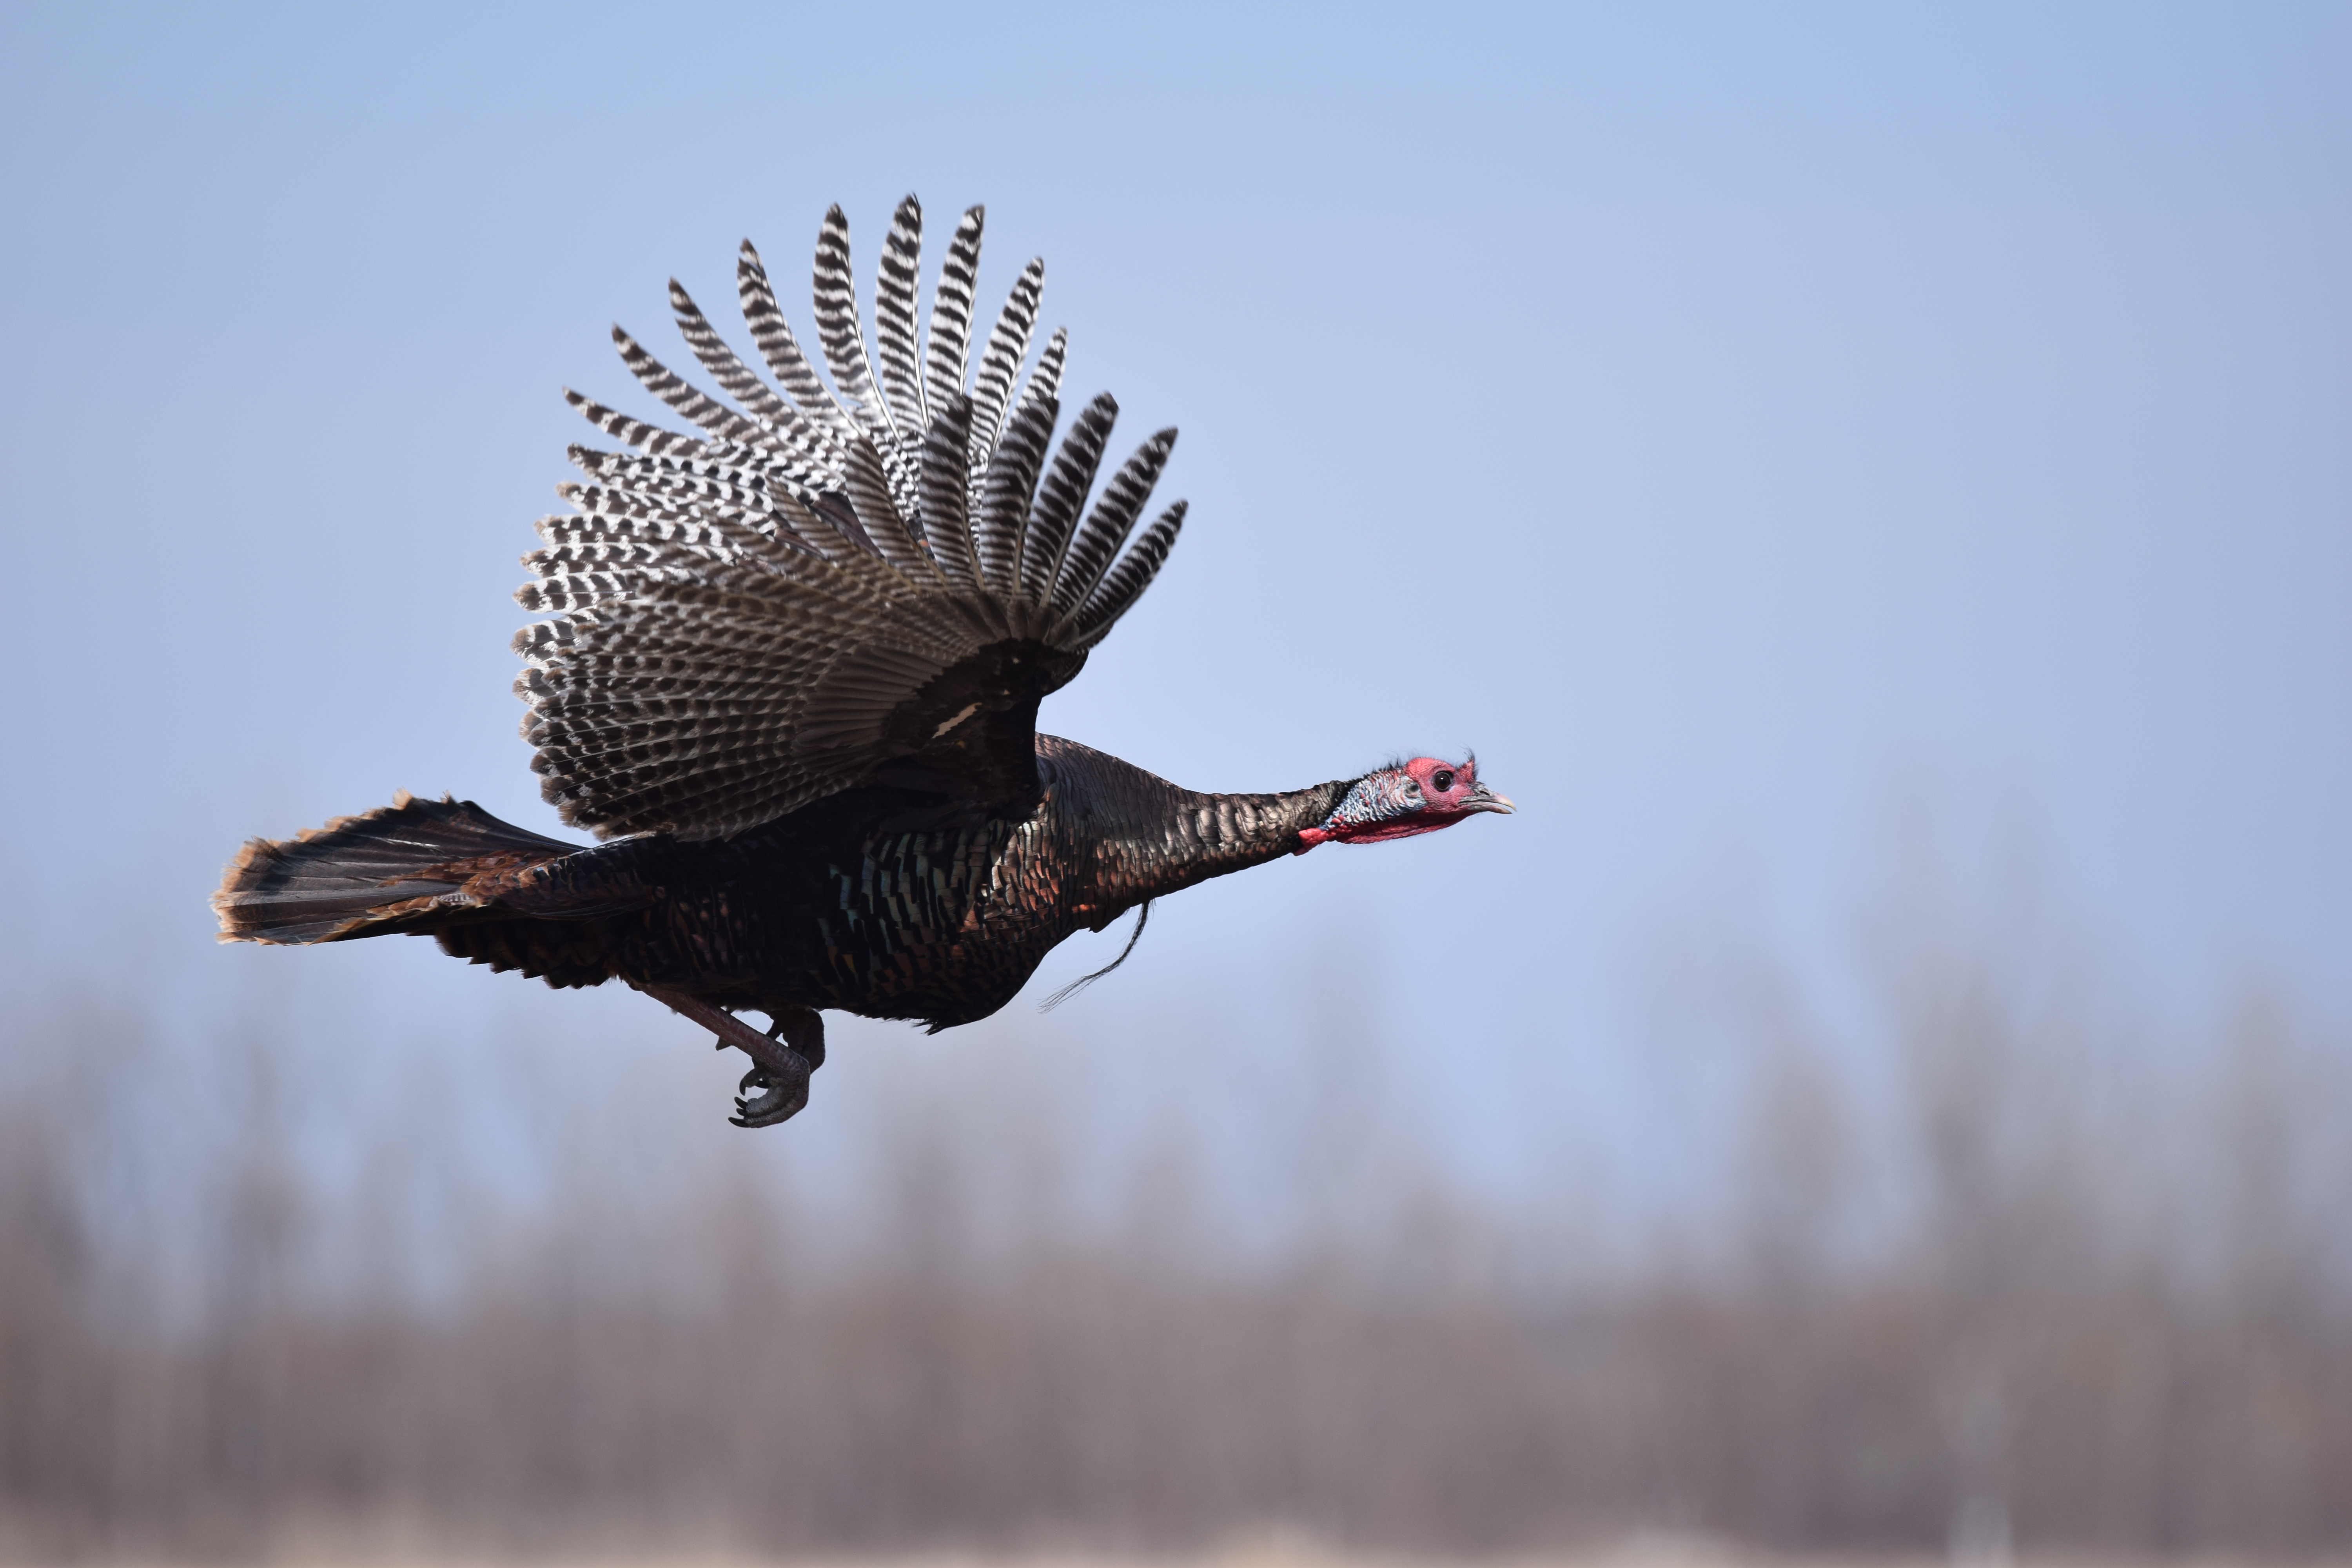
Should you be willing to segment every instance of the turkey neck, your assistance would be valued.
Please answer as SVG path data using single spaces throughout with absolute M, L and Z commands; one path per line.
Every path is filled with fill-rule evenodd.
M 1071 911 L 1098 931 L 1133 905 L 1296 852 L 1300 831 L 1326 821 L 1353 781 L 1333 781 L 1290 793 L 1217 794 L 1187 790 L 1116 758 L 1066 740 L 1040 734 L 1035 742 L 1051 814 L 1088 864 L 1090 874 L 1076 879 Z

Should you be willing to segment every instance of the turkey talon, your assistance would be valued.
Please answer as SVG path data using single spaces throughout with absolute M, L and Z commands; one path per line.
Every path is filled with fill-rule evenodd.
M 753 1098 L 738 1098 L 734 1125 L 761 1128 L 782 1122 L 806 1107 L 811 1072 L 824 1061 L 822 1017 L 811 1008 L 787 1009 L 773 1015 L 770 1029 L 760 1033 L 728 1011 L 671 988 L 641 984 L 637 987 L 690 1020 L 714 1031 L 719 1049 L 732 1045 L 749 1055 L 755 1064 L 738 1087 L 747 1093 L 755 1088 L 765 1091 Z
M 747 1092 L 756 1088 L 766 1090 L 755 1099 L 738 1098 L 732 1124 L 749 1129 L 782 1123 L 805 1107 L 808 1098 L 810 1066 L 798 1052 L 787 1049 L 782 1053 L 797 1070 L 777 1075 L 765 1066 L 756 1065 L 741 1079 L 738 1089 Z

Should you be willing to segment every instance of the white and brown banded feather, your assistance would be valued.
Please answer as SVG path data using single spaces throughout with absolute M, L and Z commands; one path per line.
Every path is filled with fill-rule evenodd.
M 950 397 L 963 395 L 984 210 L 977 205 L 965 212 L 951 237 L 936 289 L 926 349 L 926 382 L 929 402 L 942 407 Z M 967 466 L 977 470 L 978 463 L 967 456 Z
M 1041 305 L 1044 277 L 1043 258 L 1033 258 L 1023 269 L 983 348 L 981 367 L 974 383 L 973 460 L 976 468 L 984 462 L 1013 405 L 1013 395 Z
M 1167 458 L 1175 432 L 1160 432 L 1120 468 L 1080 523 L 1117 409 L 1107 395 L 1088 405 L 1049 464 L 1066 341 L 1057 330 L 1022 377 L 1042 294 L 1042 262 L 1023 268 L 967 382 L 982 209 L 965 212 L 942 263 L 924 342 L 917 334 L 922 214 L 911 196 L 898 208 L 881 258 L 871 339 L 856 310 L 846 218 L 835 207 L 822 224 L 813 277 L 816 329 L 832 386 L 802 351 L 748 240 L 738 257 L 739 298 L 766 377 L 728 345 L 684 289 L 672 282 L 669 301 L 683 338 L 718 393 L 694 386 L 618 327 L 613 337 L 631 374 L 696 431 L 671 432 L 567 391 L 567 400 L 627 451 L 572 450 L 584 479 L 559 488 L 572 510 L 542 519 L 520 602 L 544 619 L 517 635 L 534 768 L 566 820 L 608 836 L 662 831 L 695 839 L 731 836 L 844 789 L 878 782 L 997 809 L 1023 809 L 1035 795 L 1035 701 L 1068 679 L 1164 562 L 1183 512 L 1181 501 L 1119 556 Z
M 917 332 L 917 301 L 919 286 L 921 214 L 919 201 L 910 194 L 898 207 L 880 258 L 876 294 L 876 348 L 881 363 L 879 377 L 897 431 L 919 433 L 928 428 L 929 417 Z

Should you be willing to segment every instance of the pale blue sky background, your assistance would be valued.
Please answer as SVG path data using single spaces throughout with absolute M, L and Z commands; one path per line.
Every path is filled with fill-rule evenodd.
M 780 279 L 797 277 L 826 203 L 846 205 L 864 273 L 895 199 L 918 191 L 935 222 L 986 201 L 985 296 L 1033 252 L 1047 258 L 1046 320 L 1072 330 L 1071 392 L 1119 394 L 1124 440 L 1181 425 L 1165 490 L 1194 504 L 1171 566 L 1045 722 L 1193 786 L 1284 788 L 1467 743 L 1523 812 L 1405 846 L 1321 853 L 1171 900 L 1131 965 L 1050 1025 L 1134 1047 L 1144 1094 L 1183 1092 L 1191 1050 L 1240 1099 L 1298 999 L 1348 991 L 1415 1063 L 1419 1111 L 1465 1162 L 1577 1135 L 1642 1142 L 1643 992 L 1660 929 L 1728 904 L 1826 968 L 1843 952 L 1884 825 L 1938 815 L 1956 858 L 2038 865 L 2139 996 L 2191 1017 L 2258 970 L 2341 1016 L 2352 992 L 2352 11 L 2336 5 L 1433 8 L 416 7 L 299 10 L 10 6 L 0 57 L 0 427 L 8 431 L 5 725 L 13 986 L 82 973 L 190 1027 L 268 993 L 317 1044 L 578 1030 L 678 1043 L 639 998 L 541 999 L 405 942 L 304 954 L 215 951 L 204 899 L 240 838 L 445 788 L 545 830 L 509 691 L 517 556 L 583 431 L 556 391 L 630 392 L 604 333 L 614 319 L 665 347 L 672 272 L 730 323 L 733 245 L 755 237 Z M 1039 978 L 1036 996 L 1115 950 L 1082 939 Z

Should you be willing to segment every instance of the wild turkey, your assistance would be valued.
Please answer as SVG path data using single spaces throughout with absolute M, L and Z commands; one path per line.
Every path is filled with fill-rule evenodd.
M 911 195 L 898 209 L 880 262 L 870 356 L 856 308 L 845 219 L 836 206 L 823 220 L 814 268 L 815 323 L 838 397 L 803 354 L 749 240 L 738 257 L 740 302 L 773 386 L 739 359 L 675 280 L 669 300 L 686 342 L 732 406 L 691 387 L 616 326 L 620 356 L 646 389 L 700 429 L 692 437 L 646 424 L 567 390 L 567 400 L 628 450 L 570 449 L 587 479 L 558 488 L 573 510 L 542 519 L 520 603 L 543 618 L 516 637 L 533 765 L 562 818 L 608 841 L 585 848 L 505 824 L 468 802 L 410 798 L 284 841 L 250 840 L 214 897 L 223 940 L 304 944 L 402 932 L 433 934 L 449 953 L 568 987 L 625 980 L 751 1056 L 736 1122 L 768 1126 L 800 1110 L 824 1049 L 820 1008 L 950 1026 L 995 1013 L 1061 940 L 1197 882 L 1322 844 L 1397 839 L 1513 806 L 1476 780 L 1475 763 L 1420 758 L 1283 795 L 1201 795 L 1034 726 L 1040 699 L 1067 682 L 1160 569 L 1186 512 L 1180 500 L 1128 544 L 1177 435 L 1157 432 L 1118 468 L 1080 521 L 1117 410 L 1108 394 L 1080 410 L 1047 468 L 1066 339 L 1057 329 L 1020 380 L 1041 298 L 1043 261 L 1026 264 L 966 381 L 983 210 L 967 211 L 948 243 L 924 342 L 916 331 L 921 211 Z M 773 1020 L 764 1035 L 733 1016 L 748 1008 Z

